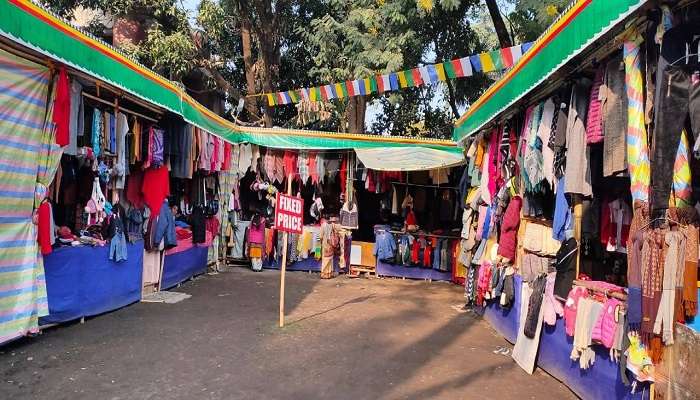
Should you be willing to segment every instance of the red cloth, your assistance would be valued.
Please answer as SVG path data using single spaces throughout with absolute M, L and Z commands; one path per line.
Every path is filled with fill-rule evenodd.
M 285 176 L 292 175 L 294 178 L 298 173 L 297 154 L 293 151 L 286 150 L 283 157 L 284 171 Z
M 214 237 L 218 236 L 219 232 L 220 226 L 219 220 L 215 217 L 211 217 L 206 219 L 205 226 L 206 231 L 211 232 L 213 236 Z
M 169 194 L 169 177 L 167 167 L 163 166 L 159 168 L 152 168 L 148 169 L 144 172 L 142 188 L 143 198 L 146 205 L 150 208 L 151 212 L 150 219 L 154 219 L 159 214 L 161 206 L 164 200 Z
M 231 162 L 231 154 L 232 148 L 230 143 L 226 142 L 224 144 L 224 159 L 222 169 L 223 171 L 227 171 L 230 170 Z
M 143 179 L 144 175 L 142 171 L 138 170 L 135 170 L 130 173 L 127 180 L 126 195 L 127 200 L 135 207 L 139 209 L 143 207 L 144 201 L 142 194 Z
M 412 210 L 408 212 L 405 222 L 406 222 L 406 225 L 417 225 L 417 223 L 415 215 L 413 211 Z
M 427 242 L 424 252 L 423 262 L 423 266 L 430 268 L 432 265 L 432 255 L 433 249 L 430 243 L 431 242 Z
M 346 190 L 347 176 L 347 156 L 344 156 L 342 160 L 340 171 L 339 170 L 341 189 L 341 193 L 345 194 Z
M 38 213 L 38 237 L 37 237 L 40 247 L 42 255 L 47 255 L 52 252 L 51 239 L 51 206 L 49 202 L 45 201 L 39 206 Z
M 520 213 L 522 205 L 522 199 L 518 196 L 514 196 L 509 203 L 502 218 L 499 245 L 497 254 L 513 262 L 515 259 L 517 247 L 517 236 L 520 220 Z
M 419 240 L 414 240 L 412 244 L 411 251 L 411 262 L 414 264 L 419 264 L 420 262 L 419 255 L 420 249 L 420 245 Z
M 319 177 L 317 167 L 316 156 L 317 158 L 317 152 L 311 150 L 308 154 L 308 161 L 309 175 L 313 184 L 317 184 L 319 181 Z
M 55 139 L 57 144 L 61 146 L 67 146 L 69 143 L 69 132 L 70 110 L 71 105 L 70 98 L 70 83 L 64 67 L 61 67 L 56 85 L 56 95 L 53 112 L 53 116 L 52 120 L 56 127 L 56 134 Z
M 177 241 L 189 239 L 193 238 L 192 237 L 192 233 L 190 229 L 177 226 L 176 226 L 175 230 L 176 234 L 176 237 Z

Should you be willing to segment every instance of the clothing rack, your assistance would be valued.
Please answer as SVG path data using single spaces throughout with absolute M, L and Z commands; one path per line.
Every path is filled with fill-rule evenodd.
M 82 91 L 82 95 L 87 98 L 104 104 L 115 108 L 126 113 L 142 118 L 150 121 L 156 123 L 159 121 L 153 118 L 131 110 L 127 108 L 119 106 L 116 104 L 105 100 L 98 97 Z
M 589 281 L 578 280 L 574 280 L 573 283 L 575 285 L 581 287 L 604 294 L 608 297 L 612 297 L 622 301 L 627 301 L 627 295 L 623 293 L 615 292 L 599 288 L 589 283 Z
M 393 234 L 409 234 L 415 236 L 419 236 L 432 237 L 442 239 L 451 239 L 458 240 L 462 238 L 455 236 L 441 235 L 437 234 L 421 233 L 414 233 L 401 231 L 381 229 L 376 229 L 375 232 L 387 232 Z
M 443 186 L 438 185 L 422 184 L 404 183 L 400 182 L 393 182 L 390 184 L 395 185 L 401 185 L 405 186 L 422 187 L 434 188 L 445 189 L 450 189 L 454 190 L 459 191 L 459 187 Z

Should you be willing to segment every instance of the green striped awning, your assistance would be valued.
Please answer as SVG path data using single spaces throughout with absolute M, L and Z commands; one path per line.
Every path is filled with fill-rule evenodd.
M 514 67 L 488 89 L 469 109 L 464 116 L 456 122 L 452 139 L 459 141 L 475 133 L 516 102 L 524 97 L 574 57 L 582 52 L 595 41 L 644 4 L 648 0 L 576 0 L 534 44 Z
M 28 0 L 0 0 L 0 35 L 46 56 L 114 86 L 136 97 L 182 116 L 186 121 L 233 143 L 247 142 L 269 147 L 295 149 L 342 149 L 424 147 L 459 155 L 462 151 L 454 141 L 401 137 L 348 134 L 299 130 L 251 128 L 239 126 L 222 118 L 196 101 L 181 87 L 126 56 L 111 46 L 85 33 L 43 8 Z

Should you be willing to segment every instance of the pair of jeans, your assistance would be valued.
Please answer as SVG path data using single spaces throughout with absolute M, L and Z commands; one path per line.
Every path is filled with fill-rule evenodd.
M 697 136 L 700 132 L 700 64 L 688 65 L 669 66 L 663 72 L 660 95 L 657 99 L 657 120 L 653 135 L 653 148 L 651 190 L 652 210 L 663 210 L 668 208 L 670 192 L 673 184 L 674 164 L 683 129 L 689 116 L 692 132 Z
M 112 238 L 110 242 L 110 260 L 117 262 L 123 261 L 127 260 L 127 254 L 126 239 L 123 231 L 118 231 Z

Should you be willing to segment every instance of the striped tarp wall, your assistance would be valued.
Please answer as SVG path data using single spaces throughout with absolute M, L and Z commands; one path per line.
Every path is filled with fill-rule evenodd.
M 31 220 L 35 203 L 35 190 L 37 183 L 49 175 L 47 151 L 51 149 L 50 134 L 44 129 L 50 74 L 47 68 L 20 58 L 0 50 L 0 344 L 7 341 L 37 330 L 39 317 L 49 315 L 42 257 L 38 253 L 36 227 Z

